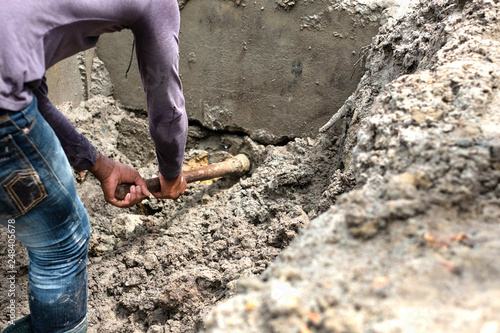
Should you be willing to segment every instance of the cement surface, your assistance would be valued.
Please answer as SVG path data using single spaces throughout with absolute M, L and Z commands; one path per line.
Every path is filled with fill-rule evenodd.
M 253 139 L 269 143 L 282 139 L 316 134 L 318 129 L 355 89 L 363 73 L 362 61 L 356 66 L 362 47 L 368 45 L 378 28 L 378 23 L 367 20 L 363 24 L 348 12 L 334 9 L 329 2 L 299 2 L 287 11 L 265 0 L 249 2 L 244 8 L 229 1 L 191 1 L 182 10 L 183 23 L 181 33 L 182 78 L 184 83 L 187 108 L 191 119 L 197 119 L 207 128 L 241 130 L 250 134 Z
M 53 66 L 46 72 L 47 82 L 49 89 L 49 98 L 53 104 L 58 105 L 67 102 L 77 105 L 81 102 L 87 100 L 89 91 L 88 90 L 88 83 L 90 80 L 92 61 L 94 54 L 94 50 L 89 50 L 63 60 Z
M 312 1 L 298 2 L 293 5 L 279 5 L 262 0 L 250 2 L 242 1 L 191 1 L 185 3 L 181 13 L 180 52 L 181 72 L 189 118 L 210 129 L 240 131 L 248 133 L 252 138 L 265 143 L 277 142 L 283 139 L 316 134 L 318 130 L 343 103 L 356 87 L 363 73 L 363 47 L 369 45 L 379 26 L 383 10 L 389 5 L 380 1 L 354 5 L 336 1 Z M 127 108 L 145 109 L 145 98 L 134 57 L 127 79 L 125 75 L 132 50 L 133 37 L 129 31 L 101 36 L 96 52 L 110 72 L 115 91 L 114 97 Z

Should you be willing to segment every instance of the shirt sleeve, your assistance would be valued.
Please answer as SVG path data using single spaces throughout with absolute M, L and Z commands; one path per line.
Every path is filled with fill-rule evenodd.
M 155 145 L 159 166 L 160 173 L 166 178 L 174 178 L 181 172 L 184 156 L 187 135 L 188 123 L 185 107 L 185 102 L 179 72 L 179 55 L 178 38 L 180 23 L 180 15 L 177 0 L 152 0 L 139 18 L 131 28 L 136 39 L 138 63 L 145 92 L 147 96 L 147 103 L 150 134 Z
M 50 101 L 47 96 L 48 90 L 45 76 L 40 85 L 33 92 L 37 99 L 39 111 L 52 128 L 59 140 L 71 166 L 78 172 L 91 168 L 95 163 L 98 155 L 97 151 L 83 135 L 79 133 L 67 119 Z

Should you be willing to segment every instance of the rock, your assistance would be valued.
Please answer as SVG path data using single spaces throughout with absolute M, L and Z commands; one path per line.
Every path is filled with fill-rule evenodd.
M 143 221 L 141 216 L 129 214 L 124 213 L 119 215 L 115 218 L 111 222 L 113 233 L 116 237 L 123 239 L 128 239 L 134 232 L 137 226 L 142 225 Z

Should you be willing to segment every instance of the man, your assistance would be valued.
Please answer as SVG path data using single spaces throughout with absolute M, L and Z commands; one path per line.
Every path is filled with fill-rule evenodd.
M 0 222 L 27 247 L 30 259 L 29 284 L 30 315 L 9 326 L 4 332 L 87 332 L 87 281 L 86 260 L 90 228 L 87 214 L 76 192 L 70 164 L 76 171 L 89 170 L 100 181 L 105 200 L 118 207 L 130 207 L 150 195 L 143 180 L 136 170 L 114 161 L 98 153 L 85 137 L 79 134 L 47 98 L 47 87 L 44 77 L 45 70 L 57 62 L 80 51 L 93 47 L 102 33 L 131 29 L 136 39 L 138 61 L 147 98 L 150 132 L 155 145 L 159 166 L 161 192 L 153 193 L 154 197 L 175 199 L 184 193 L 186 185 L 181 169 L 187 133 L 187 119 L 178 68 L 178 35 L 180 18 L 177 0 L 43 0 L 4 0 L 0 12 L 0 127 Z M 114 199 L 114 190 L 119 183 L 135 183 L 125 200 Z

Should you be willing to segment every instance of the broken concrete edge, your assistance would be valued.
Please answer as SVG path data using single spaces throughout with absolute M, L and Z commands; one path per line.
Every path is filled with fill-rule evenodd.
M 381 21 L 380 19 L 381 27 L 379 33 L 389 30 L 411 10 L 414 10 L 419 1 L 416 0 L 411 0 L 407 1 L 402 1 L 397 5 L 390 6 L 386 4 L 382 5 L 382 1 L 367 2 L 366 6 L 373 9 L 373 6 L 378 6 L 385 7 Z M 355 99 L 359 99 L 362 92 L 360 88 L 365 85 L 372 72 L 368 71 L 364 73 L 364 74 L 359 83 L 357 88 L 346 100 L 342 105 L 323 126 L 319 127 L 318 133 L 324 133 L 326 132 L 347 115 L 352 119 L 352 104 Z M 345 0 L 339 5 L 345 10 L 352 12 L 358 12 L 355 10 L 357 1 L 355 0 Z M 371 47 L 367 47 L 364 56 L 366 57 Z

